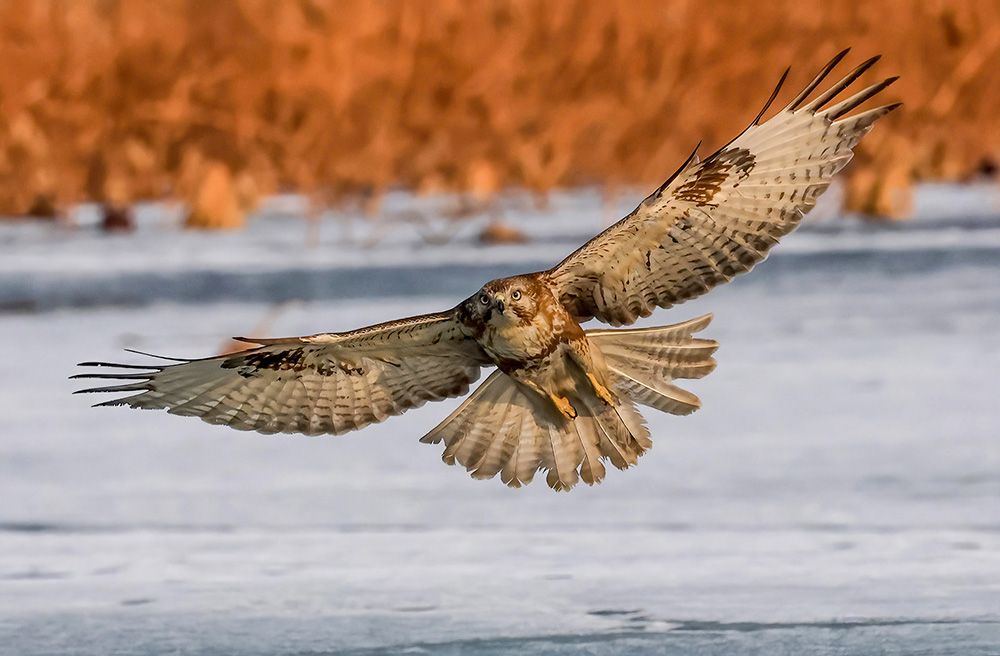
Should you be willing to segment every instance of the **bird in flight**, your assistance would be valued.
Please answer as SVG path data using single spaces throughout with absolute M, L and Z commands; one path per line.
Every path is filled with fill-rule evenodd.
M 497 477 L 512 488 L 526 485 L 540 469 L 553 490 L 570 490 L 579 480 L 595 484 L 606 476 L 604 461 L 625 470 L 652 445 L 637 404 L 683 416 L 699 408 L 698 397 L 674 385 L 673 380 L 699 378 L 714 370 L 717 342 L 692 336 L 709 325 L 711 315 L 664 327 L 584 330 L 580 324 L 593 319 L 618 327 L 698 296 L 755 266 L 783 236 L 792 231 L 852 156 L 852 148 L 896 103 L 854 113 L 855 109 L 897 79 L 893 77 L 838 99 L 878 58 L 867 60 L 810 101 L 810 96 L 848 52 L 835 56 L 792 102 L 763 123 L 762 118 L 778 94 L 788 70 L 751 126 L 703 161 L 695 153 L 632 212 L 549 270 L 493 280 L 451 310 L 392 321 L 345 332 L 277 339 L 238 338 L 254 347 L 237 353 L 156 366 L 88 362 L 80 366 L 117 369 L 74 376 L 114 380 L 118 383 L 79 391 L 126 394 L 100 404 L 158 409 L 240 429 L 266 433 L 341 434 L 376 423 L 429 402 L 467 394 L 483 368 L 496 368 L 458 408 L 420 441 L 444 446 L 443 461 L 464 466 L 477 479 Z

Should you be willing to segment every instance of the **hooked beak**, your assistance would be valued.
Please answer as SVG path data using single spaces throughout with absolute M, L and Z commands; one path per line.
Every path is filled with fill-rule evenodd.
M 499 312 L 503 314 L 505 306 L 504 303 L 504 297 L 498 295 L 496 298 L 496 306 Z

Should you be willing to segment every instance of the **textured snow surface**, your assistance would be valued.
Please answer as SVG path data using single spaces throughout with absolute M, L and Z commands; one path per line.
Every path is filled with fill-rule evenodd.
M 75 362 L 96 359 L 141 361 L 121 348 L 199 357 L 219 351 L 231 334 L 288 335 L 342 329 L 454 305 L 454 287 L 474 289 L 491 269 L 485 262 L 460 281 L 423 279 L 433 294 L 289 304 L 217 303 L 0 314 L 0 654 L 946 654 L 997 654 L 1000 642 L 1000 250 L 987 245 L 913 250 L 892 246 L 914 231 L 881 231 L 864 258 L 829 250 L 771 262 L 705 297 L 654 316 L 645 324 L 678 322 L 712 310 L 716 317 L 704 335 L 721 341 L 716 373 L 686 384 L 705 404 L 694 416 L 677 418 L 647 410 L 655 446 L 632 471 L 611 470 L 604 484 L 559 495 L 536 483 L 521 491 L 471 479 L 462 469 L 441 464 L 440 449 L 416 442 L 458 402 L 434 404 L 345 437 L 313 438 L 240 433 L 159 412 L 89 407 L 96 397 L 71 395 Z M 992 228 L 950 227 L 961 243 L 972 243 Z M 377 269 L 365 281 L 374 289 L 384 283 Z M 558 259 L 562 245 L 550 247 L 545 258 Z

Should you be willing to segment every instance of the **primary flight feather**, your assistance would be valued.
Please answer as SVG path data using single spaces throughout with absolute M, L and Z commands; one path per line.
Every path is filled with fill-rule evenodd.
M 701 406 L 696 396 L 672 384 L 675 379 L 704 377 L 714 369 L 717 342 L 692 336 L 707 326 L 712 315 L 661 328 L 585 330 L 579 324 L 593 318 L 617 327 L 702 294 L 754 266 L 780 238 L 793 230 L 852 155 L 852 147 L 897 103 L 851 113 L 894 81 L 893 77 L 837 100 L 878 58 L 869 59 L 812 100 L 808 99 L 846 54 L 837 55 L 802 92 L 772 118 L 761 122 L 786 77 L 748 129 L 701 162 L 694 153 L 678 171 L 624 219 L 607 229 L 550 270 L 495 280 L 449 311 L 392 321 L 348 332 L 279 339 L 240 339 L 259 346 L 238 353 L 159 366 L 142 366 L 92 362 L 80 366 L 117 368 L 113 373 L 86 373 L 74 377 L 112 379 L 118 383 L 80 391 L 126 394 L 100 404 L 162 409 L 239 429 L 266 433 L 343 434 L 427 403 L 466 394 L 485 366 L 497 369 L 446 419 L 421 440 L 444 445 L 444 461 L 463 465 L 476 478 L 500 477 L 509 486 L 524 486 L 542 469 L 551 488 L 567 491 L 581 479 L 592 485 L 605 477 L 604 461 L 624 470 L 652 445 L 637 404 L 683 416 Z

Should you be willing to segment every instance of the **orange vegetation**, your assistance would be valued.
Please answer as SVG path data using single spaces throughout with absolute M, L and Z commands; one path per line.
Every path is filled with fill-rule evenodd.
M 539 191 L 578 184 L 656 184 L 669 174 L 700 139 L 713 150 L 752 118 L 786 65 L 793 65 L 790 86 L 799 87 L 837 50 L 853 45 L 852 63 L 879 52 L 885 56 L 874 75 L 903 77 L 885 96 L 906 103 L 865 141 L 849 180 L 848 201 L 853 207 L 889 216 L 903 213 L 907 189 L 913 179 L 960 179 L 1000 154 L 1000 3 L 975 0 L 868 0 L 705 3 L 692 0 L 568 1 L 534 0 L 444 0 L 423 3 L 337 0 L 0 0 L 0 213 L 19 213 L 91 199 L 119 206 L 139 199 L 177 196 L 191 204 L 194 224 L 236 225 L 257 194 L 288 188 L 304 191 L 323 204 L 358 192 L 373 199 L 392 185 L 418 190 L 473 190 L 485 197 L 508 185 Z

